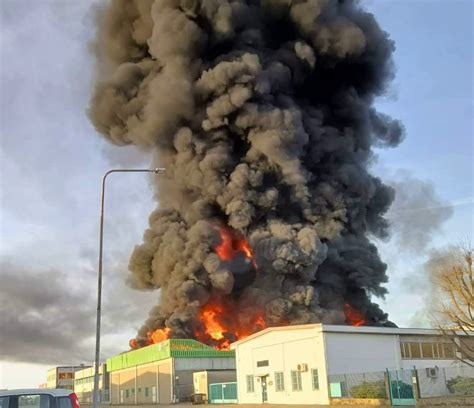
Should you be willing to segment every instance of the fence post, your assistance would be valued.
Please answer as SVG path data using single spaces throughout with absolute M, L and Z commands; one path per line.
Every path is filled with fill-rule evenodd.
M 447 368 L 443 367 L 444 379 L 445 384 L 446 396 L 449 396 L 451 393 L 449 389 L 448 389 L 446 373 L 446 369 Z
M 413 366 L 412 375 L 412 382 L 414 385 L 414 396 L 415 400 L 417 400 L 421 399 L 421 393 L 420 389 L 418 373 L 415 366 Z
M 390 405 L 393 405 L 392 400 L 391 386 L 390 381 L 390 376 L 389 371 L 387 368 L 384 374 L 384 379 L 386 391 L 387 399 L 389 399 L 390 403 Z

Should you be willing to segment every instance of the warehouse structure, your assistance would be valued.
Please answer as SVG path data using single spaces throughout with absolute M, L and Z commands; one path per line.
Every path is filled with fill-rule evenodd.
M 451 367 L 463 364 L 455 359 L 455 352 L 452 343 L 441 337 L 436 330 L 341 326 L 317 324 L 268 328 L 232 344 L 231 348 L 236 351 L 236 362 L 239 403 L 271 403 L 303 405 L 308 404 L 330 404 L 330 397 L 338 397 L 345 380 L 339 380 L 337 375 L 344 374 L 371 372 L 383 372 L 387 369 L 394 370 L 404 369 L 408 374 L 414 366 L 434 373 L 441 367 Z M 409 384 L 412 379 L 409 373 Z
M 76 394 L 80 403 L 92 403 L 93 398 L 94 382 L 95 367 L 88 367 L 75 372 L 74 383 L 74 391 Z M 103 403 L 109 400 L 109 374 L 106 369 L 106 365 L 102 364 L 99 368 L 99 381 L 100 399 Z
M 52 368 L 47 371 L 47 388 L 53 389 L 58 388 L 74 390 L 74 384 L 75 372 L 91 366 L 79 365 L 81 366 L 60 366 Z
M 233 351 L 220 351 L 193 340 L 170 339 L 159 343 L 118 355 L 107 360 L 107 370 L 110 380 L 110 404 L 122 404 L 126 405 L 139 404 L 169 404 L 173 402 L 189 400 L 190 396 L 194 393 L 193 378 L 193 373 L 197 371 L 221 369 L 235 369 L 235 359 Z

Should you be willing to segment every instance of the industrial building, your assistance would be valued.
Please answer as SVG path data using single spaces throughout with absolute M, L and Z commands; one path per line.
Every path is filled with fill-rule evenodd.
M 60 366 L 52 368 L 47 371 L 47 388 L 53 389 L 58 388 L 74 390 L 74 384 L 75 372 L 83 369 L 90 366 L 81 365 L 79 366 Z
M 107 359 L 107 369 L 110 381 L 110 403 L 127 405 L 138 404 L 169 404 L 173 402 L 189 400 L 194 391 L 193 380 L 193 373 L 201 370 L 235 369 L 235 359 L 233 351 L 220 351 L 193 340 L 170 339 L 159 343 L 135 350 Z
M 440 367 L 451 367 L 462 364 L 455 359 L 454 347 L 450 342 L 442 338 L 436 330 L 426 329 L 405 329 L 393 328 L 340 326 L 320 324 L 303 325 L 268 328 L 230 345 L 236 354 L 238 397 L 239 403 L 270 403 L 304 405 L 309 404 L 329 404 L 331 399 L 344 385 L 344 381 L 330 382 L 335 375 L 344 374 L 406 369 L 410 370 L 414 367 L 430 370 L 436 370 Z
M 74 385 L 74 391 L 76 394 L 80 403 L 92 403 L 93 398 L 94 382 L 95 367 L 88 367 L 75 372 Z M 109 374 L 106 369 L 106 365 L 102 364 L 99 368 L 99 380 L 100 400 L 104 402 L 109 401 Z

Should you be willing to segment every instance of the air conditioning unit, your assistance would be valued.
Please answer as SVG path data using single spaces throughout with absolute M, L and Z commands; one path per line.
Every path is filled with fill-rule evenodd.
M 301 363 L 303 364 L 298 364 L 297 366 L 297 370 L 301 372 L 305 372 L 308 371 L 308 365 L 305 363 Z
M 428 378 L 437 378 L 438 376 L 438 368 L 436 367 L 432 368 L 426 368 L 426 374 Z

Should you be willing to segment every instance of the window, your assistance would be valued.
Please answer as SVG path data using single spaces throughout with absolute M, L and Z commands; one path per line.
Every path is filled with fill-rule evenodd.
M 260 360 L 262 361 L 257 361 L 257 367 L 262 367 L 269 366 L 269 361 L 267 360 Z
M 311 369 L 312 382 L 312 386 L 313 390 L 319 390 L 319 380 L 318 369 Z
M 409 356 L 405 349 L 405 347 L 406 343 L 400 343 L 400 347 L 401 355 L 402 358 L 408 358 Z
M 145 387 L 145 397 L 148 397 L 149 395 L 149 388 L 147 387 Z
M 246 378 L 247 389 L 247 393 L 253 393 L 254 391 L 254 379 L 253 375 L 247 375 Z
M 412 343 L 408 343 L 410 347 L 411 358 L 421 358 L 421 350 L 420 343 L 416 342 L 410 342 Z
M 157 388 L 156 386 L 152 386 L 152 402 L 157 402 Z
M 124 390 L 122 390 L 124 389 L 120 390 L 120 403 L 123 403 L 124 401 Z
M 292 390 L 295 391 L 301 391 L 302 389 L 301 376 L 301 372 L 299 371 L 293 371 L 295 370 L 291 371 Z
M 284 377 L 283 372 L 275 372 L 275 391 L 284 391 Z
M 442 343 L 444 353 L 444 357 L 447 358 L 454 358 L 455 356 L 454 349 L 454 345 L 451 343 Z
M 129 390 L 127 389 L 126 388 L 125 393 L 126 398 L 129 398 Z
M 10 397 L 0 397 L 0 408 L 8 408 L 9 406 Z
M 18 408 L 49 408 L 50 406 L 50 397 L 47 395 L 22 395 L 18 397 Z
M 421 345 L 422 354 L 423 358 L 433 358 L 433 344 L 428 342 L 422 342 Z
M 62 398 L 58 398 L 58 399 L 59 405 L 58 403 L 58 408 L 72 408 L 72 403 L 70 398 L 66 397 L 60 397 Z
M 441 351 L 440 344 L 438 343 L 433 343 L 433 354 L 434 358 L 440 358 L 442 354 L 442 349 Z

